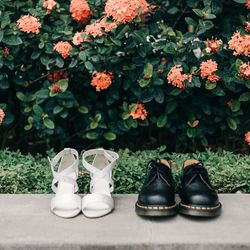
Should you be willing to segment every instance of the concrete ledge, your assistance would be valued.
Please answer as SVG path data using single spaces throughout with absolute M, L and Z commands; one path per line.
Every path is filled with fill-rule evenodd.
M 55 216 L 49 211 L 51 195 L 6 195 L 2 194 L 0 197 L 0 250 L 20 249 L 31 250 L 69 249 L 78 250 L 93 249 L 98 250 L 114 249 L 123 250 L 134 249 L 138 250 L 145 249 L 157 249 L 161 250 L 166 249 L 175 250 L 179 249 L 192 250 L 196 249 L 205 250 L 222 250 L 250 249 L 250 194 L 229 194 L 219 195 L 223 206 L 223 211 L 220 217 L 212 220 L 198 219 L 192 219 L 177 215 L 176 217 L 167 219 L 144 219 L 137 216 L 134 211 L 134 205 L 137 195 L 115 195 L 116 210 L 111 214 L 105 217 L 97 219 L 87 219 L 81 213 L 78 217 L 71 219 L 63 219 Z

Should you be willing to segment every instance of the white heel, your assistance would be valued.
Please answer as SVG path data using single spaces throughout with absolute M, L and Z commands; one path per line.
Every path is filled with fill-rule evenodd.
M 116 163 L 119 157 L 118 154 L 113 151 L 101 149 L 95 149 L 89 150 L 84 152 L 82 161 L 84 166 L 90 173 L 91 177 L 90 190 L 91 194 L 86 195 L 82 200 L 82 210 L 83 214 L 87 217 L 94 218 L 103 216 L 109 213 L 113 210 L 114 206 L 114 201 L 111 194 L 114 188 L 114 184 L 112 178 L 112 170 Z M 86 158 L 95 155 L 93 162 L 90 165 L 86 160 Z
M 51 201 L 51 211 L 55 214 L 60 217 L 66 218 L 70 218 L 75 216 L 79 214 L 81 210 L 81 198 L 79 195 L 75 194 L 78 190 L 78 186 L 76 181 L 78 176 L 78 169 L 79 159 L 78 152 L 75 150 L 70 148 L 66 148 L 60 152 L 51 160 L 49 159 L 54 179 L 53 178 L 52 185 L 52 189 L 56 194 Z M 55 167 L 60 160 L 59 166 L 57 172 L 55 171 Z

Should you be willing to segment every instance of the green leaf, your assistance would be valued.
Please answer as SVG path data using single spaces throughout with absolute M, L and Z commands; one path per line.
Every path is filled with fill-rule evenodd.
M 1 42 L 4 36 L 4 30 L 0 30 L 0 42 Z
M 176 88 L 174 89 L 170 92 L 170 95 L 176 96 L 180 95 L 183 91 L 182 89 Z
M 62 79 L 57 82 L 56 84 L 58 84 L 61 88 L 62 92 L 66 91 L 68 87 L 68 83 L 69 79 L 67 77 L 66 79 Z
M 45 99 L 49 97 L 49 90 L 47 89 L 42 89 L 36 92 L 36 97 L 38 98 Z
M 79 112 L 83 114 L 87 114 L 89 111 L 87 107 L 85 106 L 80 106 L 78 109 Z
M 99 136 L 100 135 L 96 132 L 92 131 L 91 132 L 87 132 L 85 135 L 87 139 L 92 140 L 94 140 L 98 138 Z
M 240 98 L 239 96 L 239 101 L 242 102 L 246 102 L 250 101 L 250 92 L 246 92 L 246 93 L 241 94 Z
M 212 90 L 212 93 L 218 96 L 225 96 L 226 95 L 225 91 L 221 88 L 217 86 L 216 88 Z
M 99 124 L 97 123 L 99 122 L 93 121 L 90 123 L 90 128 L 94 130 L 95 129 L 97 128 Z
M 163 126 L 164 128 L 167 123 L 167 115 L 165 114 L 161 115 L 157 120 L 157 127 L 162 128 Z
M 143 88 L 149 85 L 151 81 L 150 79 L 141 79 L 139 80 L 138 81 L 138 82 L 141 88 L 142 87 Z
M 106 140 L 111 141 L 115 140 L 116 138 L 116 134 L 112 132 L 107 132 L 103 134 L 103 136 Z
M 189 128 L 191 127 L 187 128 L 187 136 L 190 138 L 194 138 L 196 131 L 196 129 L 194 128 Z
M 186 23 L 193 26 L 197 26 L 197 22 L 190 17 L 186 17 L 185 19 Z
M 94 66 L 93 65 L 90 61 L 86 61 L 85 64 L 84 64 L 87 70 L 92 71 L 94 70 Z
M 79 54 L 79 59 L 83 61 L 86 61 L 87 57 L 87 56 L 85 51 L 81 51 Z
M 169 114 L 173 112 L 176 108 L 178 104 L 177 101 L 170 101 L 168 104 L 167 102 L 166 109 L 167 114 Z
M 232 0 L 237 3 L 244 4 L 246 3 L 246 0 Z
M 235 121 L 236 120 L 231 117 L 228 117 L 227 120 L 228 125 L 230 129 L 235 130 L 237 129 L 237 122 Z
M 28 124 L 24 126 L 24 130 L 26 130 L 27 131 L 32 129 L 32 124 Z
M 39 105 L 35 104 L 33 107 L 33 110 L 36 115 L 41 116 L 43 115 L 43 110 Z
M 26 102 L 27 100 L 26 96 L 21 92 L 17 92 L 16 94 L 17 98 L 23 102 Z
M 43 121 L 44 126 L 45 126 L 49 129 L 54 129 L 55 127 L 55 125 L 53 121 L 48 118 L 45 118 Z
M 22 44 L 23 42 L 21 38 L 17 36 L 8 36 L 3 38 L 2 42 L 8 45 L 15 46 Z
M 239 101 L 235 100 L 232 101 L 232 106 L 229 108 L 233 111 L 231 112 L 236 112 L 240 110 L 241 104 Z
M 215 83 L 207 82 L 206 81 L 205 87 L 207 90 L 211 90 L 215 89 L 217 85 Z
M 144 75 L 149 76 L 147 77 L 151 78 L 153 74 L 153 65 L 151 63 L 147 63 L 144 67 Z
M 197 16 L 202 17 L 204 16 L 204 14 L 202 10 L 198 9 L 193 9 L 193 11 Z
M 65 108 L 63 107 L 58 105 L 56 106 L 55 106 L 53 110 L 53 114 L 58 114 Z

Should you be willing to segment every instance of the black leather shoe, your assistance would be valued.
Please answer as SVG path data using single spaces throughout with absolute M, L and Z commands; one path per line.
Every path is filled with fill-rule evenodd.
M 187 160 L 184 164 L 181 179 L 181 186 L 180 195 L 181 201 L 179 204 L 179 212 L 186 215 L 196 216 L 203 217 L 211 217 L 218 216 L 221 211 L 221 204 L 217 194 L 213 188 L 209 180 L 208 173 L 206 169 L 201 162 L 194 160 Z
M 165 160 L 156 160 L 149 162 L 148 166 L 149 170 L 146 179 L 138 197 L 138 200 L 135 206 L 136 208 L 136 213 L 141 216 L 169 216 L 177 214 L 177 205 L 175 201 L 175 194 L 173 185 L 172 174 L 171 169 L 169 163 Z

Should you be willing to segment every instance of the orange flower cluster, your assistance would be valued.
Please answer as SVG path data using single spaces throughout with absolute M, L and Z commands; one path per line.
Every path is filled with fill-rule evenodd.
M 5 115 L 4 111 L 0 108 L 0 125 L 1 125 L 5 116 Z
M 229 49 L 234 50 L 233 54 L 236 55 L 244 55 L 250 57 L 250 35 L 241 35 L 240 32 L 235 32 L 232 37 L 230 41 L 228 42 L 229 46 Z
M 71 44 L 69 42 L 65 41 L 61 41 L 57 42 L 54 46 L 54 50 L 58 52 L 64 59 L 68 57 L 69 55 L 70 57 L 69 52 L 72 48 L 73 48 Z
M 250 9 L 250 0 L 247 0 L 246 5 L 246 7 L 249 11 Z
M 106 89 L 112 84 L 113 75 L 112 73 L 108 73 L 105 71 L 103 72 L 96 72 L 93 76 L 91 81 L 91 85 L 95 87 L 96 89 L 96 91 L 98 91 Z
M 52 10 L 56 8 L 57 4 L 57 2 L 53 0 L 45 0 L 43 4 L 43 7 L 47 9 L 47 13 L 51 13 Z
M 68 72 L 66 71 L 60 70 L 62 71 L 58 71 L 50 72 L 48 73 L 48 77 L 49 81 L 54 83 L 60 80 L 60 79 L 64 79 L 68 77 Z
M 176 65 L 178 66 L 173 66 L 170 70 L 167 76 L 168 83 L 178 88 L 185 88 L 186 86 L 184 82 L 184 81 L 188 80 L 190 83 L 192 80 L 192 75 L 184 74 L 182 74 L 183 69 L 181 65 Z
M 222 40 L 217 40 L 217 38 L 209 40 L 208 39 L 205 43 L 206 47 L 205 49 L 206 53 L 213 53 L 218 51 L 223 43 Z
M 52 84 L 52 86 L 50 88 L 52 93 L 54 94 L 62 92 L 62 88 L 57 84 Z
M 117 22 L 106 22 L 106 18 L 102 18 L 98 20 L 91 24 L 86 26 L 84 33 L 85 33 L 94 37 L 98 37 L 103 35 L 103 29 L 105 32 L 109 32 L 113 29 L 117 27 Z
M 243 63 L 240 67 L 240 76 L 245 79 L 250 79 L 250 62 L 246 62 L 248 63 Z
M 250 132 L 247 132 L 245 135 L 245 140 L 249 145 L 250 147 Z
M 26 15 L 17 20 L 17 27 L 22 31 L 28 33 L 33 33 L 38 34 L 39 32 L 40 27 L 41 29 L 41 24 L 37 18 L 31 15 Z
M 131 22 L 134 18 L 138 16 L 138 9 L 141 8 L 142 12 L 142 14 L 147 12 L 148 10 L 148 3 L 144 0 L 108 0 L 106 3 L 105 8 L 105 12 L 108 17 L 112 17 L 116 22 L 121 23 Z
M 76 32 L 72 39 L 72 43 L 77 46 L 81 44 L 83 41 L 84 43 L 84 39 L 82 37 L 83 31 L 79 32 Z
M 70 7 L 70 12 L 73 19 L 74 20 L 78 22 L 85 23 L 87 23 L 89 19 L 92 14 L 92 12 L 86 0 L 71 0 Z
M 136 107 L 134 111 L 131 111 L 130 116 L 132 116 L 133 119 L 145 120 L 147 117 L 148 113 L 146 109 L 145 108 L 144 104 L 138 103 L 137 102 Z
M 210 59 L 209 60 L 202 62 L 200 66 L 201 74 L 202 79 L 203 79 L 207 78 L 210 82 L 215 83 L 220 80 L 221 77 L 216 74 L 213 73 L 218 70 L 218 66 L 217 62 L 214 61 Z

